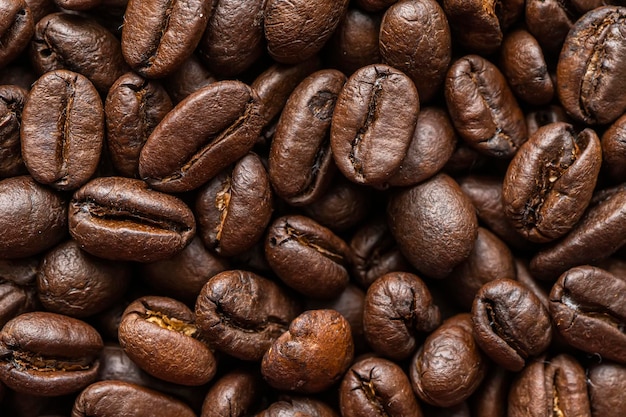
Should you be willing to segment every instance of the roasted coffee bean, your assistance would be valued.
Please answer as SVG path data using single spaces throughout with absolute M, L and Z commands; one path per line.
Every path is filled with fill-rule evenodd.
M 54 0 L 55 4 L 60 8 L 66 10 L 83 11 L 91 9 L 96 7 L 101 4 L 102 0 Z
M 414 84 L 404 73 L 386 65 L 378 64 L 361 68 L 350 77 L 338 97 L 332 119 L 330 140 L 334 159 L 341 172 L 350 180 L 357 183 L 371 185 L 380 185 L 393 175 L 399 168 L 408 150 L 414 132 L 420 106 L 418 94 Z
M 191 55 L 189 58 L 182 62 L 178 68 L 171 74 L 162 80 L 163 85 L 173 102 L 177 104 L 191 94 L 212 83 L 218 80 L 208 70 L 196 55 Z
M 592 263 L 606 258 L 610 256 L 626 243 L 626 222 L 621 214 L 626 208 L 626 187 L 621 185 L 596 192 L 588 209 L 581 219 L 564 238 L 558 241 L 553 245 L 537 252 L 531 260 L 530 269 L 532 275 L 540 279 L 555 281 L 560 274 L 573 267 Z
M 139 180 L 119 177 L 105 177 L 92 180 L 74 194 L 69 210 L 69 225 L 71 235 L 87 252 L 106 259 L 148 262 L 167 258 L 181 251 L 195 235 L 195 222 L 192 211 L 178 198 L 151 190 L 145 183 Z
M 41 183 L 64 191 L 77 189 L 88 181 L 97 170 L 104 139 L 104 109 L 96 89 L 87 78 L 77 73 L 66 70 L 55 70 L 45 74 L 33 85 L 22 113 L 21 138 L 22 153 L 26 166 L 34 179 Z
M 568 113 L 577 120 L 590 124 L 610 124 L 626 111 L 626 84 L 624 80 L 626 73 L 626 45 L 622 40 L 622 35 L 626 25 L 626 7 L 607 6 L 590 11 L 575 23 L 565 40 L 557 65 L 557 89 L 560 101 Z
M 295 215 L 281 217 L 275 220 L 269 228 L 265 242 L 265 252 L 268 263 L 272 269 L 285 284 L 299 292 L 313 298 L 332 298 L 338 296 L 349 283 L 348 264 L 351 256 L 349 246 L 331 231 L 307 217 Z
M 44 396 L 56 396 L 68 394 L 80 390 L 96 380 L 99 364 L 97 357 L 103 346 L 102 339 L 95 329 L 83 321 L 54 313 L 44 312 L 31 312 L 17 316 L 6 324 L 0 332 L 0 380 L 8 387 L 18 392 L 33 393 Z
M 565 354 L 561 354 L 551 359 L 543 357 L 537 359 L 528 365 L 524 369 L 514 380 L 509 393 L 508 410 L 508 417 L 542 416 L 591 417 L 586 381 L 585 371 L 573 357 Z
M 377 63 L 381 61 L 379 45 L 379 37 L 381 17 L 377 14 L 372 14 L 364 12 L 357 8 L 349 8 L 327 45 L 327 53 L 332 64 L 338 69 L 348 76 L 360 68 L 369 65 Z
M 483 285 L 498 279 L 515 279 L 516 275 L 513 256 L 507 245 L 486 229 L 479 227 L 475 243 L 467 259 L 456 267 L 445 280 L 450 293 L 461 307 L 470 310 L 476 294 Z
M 612 181 L 619 182 L 626 181 L 626 137 L 626 116 L 622 115 L 603 133 L 601 140 L 603 170 Z
M 119 77 L 129 70 L 123 58 L 121 51 L 120 43 L 115 36 L 92 19 L 83 16 L 60 13 L 53 13 L 40 20 L 35 27 L 35 33 L 31 43 L 31 61 L 40 75 L 53 70 L 64 69 L 79 73 L 86 77 L 92 82 L 99 92 L 105 94 Z
M 203 341 L 199 340 L 201 336 L 192 311 L 182 303 L 168 297 L 146 296 L 133 301 L 125 310 L 119 327 L 119 340 L 121 346 L 131 359 L 149 374 L 166 381 L 184 385 L 201 385 L 211 380 L 215 374 L 217 363 L 212 351 Z
M 275 61 L 287 64 L 295 64 L 307 60 L 319 52 L 336 29 L 348 6 L 349 0 L 294 0 L 287 2 L 280 0 L 267 0 L 264 9 L 263 23 L 268 52 Z
M 229 270 L 216 275 L 207 282 L 197 298 L 195 310 L 197 325 L 208 342 L 219 350 L 237 358 L 250 361 L 259 361 L 277 338 L 286 331 L 290 323 L 300 312 L 299 306 L 286 291 L 273 282 L 251 272 L 236 270 Z
M 328 190 L 315 201 L 308 205 L 303 207 L 304 212 L 314 220 L 334 231 L 339 232 L 347 230 L 355 226 L 368 217 L 373 210 L 369 203 L 371 196 L 370 189 L 364 186 L 360 186 L 347 180 L 342 175 L 336 175 L 333 180 Z
M 130 274 L 129 266 L 122 263 L 111 263 L 92 256 L 81 250 L 78 243 L 74 240 L 70 240 L 59 245 L 49 251 L 42 260 L 37 277 L 37 287 L 39 299 L 46 310 L 78 318 L 87 317 L 102 311 L 109 307 L 124 294 L 129 284 Z
M 264 52 L 263 9 L 266 1 L 260 0 L 249 1 L 239 0 L 220 0 L 215 3 L 214 9 L 202 38 L 198 46 L 200 55 L 212 72 L 225 76 L 234 76 L 248 69 Z
M 122 53 L 125 59 L 136 72 L 148 78 L 161 78 L 174 72 L 181 63 L 192 54 L 199 42 L 206 27 L 214 5 L 214 1 L 192 0 L 184 3 L 172 2 L 161 0 L 130 0 L 125 11 L 121 42 Z
M 538 298 L 528 289 L 524 285 L 509 279 L 499 279 L 484 284 L 476 295 L 472 308 L 472 317 L 475 339 L 482 350 L 495 362 L 506 369 L 513 371 L 520 371 L 528 358 L 539 355 L 547 349 L 551 341 L 552 331 L 550 317 Z
M 527 0 L 525 4 L 525 22 L 528 28 L 529 32 L 533 34 L 546 52 L 553 54 L 558 54 L 569 31 L 576 20 L 578 15 L 572 6 L 571 1 L 551 0 Z
M 622 394 L 626 388 L 626 367 L 624 366 L 609 362 L 602 362 L 604 363 L 594 364 L 587 369 L 588 389 L 591 406 L 591 416 L 619 417 L 626 413 L 626 406 Z
M 444 80 L 451 58 L 451 33 L 445 13 L 437 1 L 433 0 L 403 0 L 387 8 L 382 20 L 380 31 L 380 52 L 384 62 L 408 75 L 413 81 L 418 91 L 421 104 L 430 101 L 439 90 Z
M 581 266 L 570 269 L 560 276 L 550 292 L 550 313 L 557 329 L 566 341 L 571 345 L 583 351 L 599 355 L 603 358 L 626 364 L 626 336 L 623 331 L 626 321 L 626 282 L 610 273 L 601 269 L 590 266 Z
M 437 107 L 428 107 L 420 109 L 415 130 L 410 145 L 399 169 L 387 182 L 392 186 L 407 186 L 416 184 L 430 178 L 442 169 L 453 153 L 457 142 L 457 137 L 450 119 L 445 110 Z
M 232 371 L 222 377 L 214 383 L 208 392 L 203 403 L 201 417 L 241 417 L 249 415 L 260 402 L 263 391 L 262 381 L 260 375 L 254 372 L 239 369 Z
M 504 38 L 500 54 L 500 60 L 502 71 L 506 78 L 510 87 L 517 97 L 529 104 L 538 106 L 548 104 L 554 96 L 554 87 L 541 47 L 535 38 L 527 30 L 519 29 L 507 34 Z
M 26 173 L 26 170 L 21 153 L 20 128 L 22 121 L 22 112 L 28 93 L 26 90 L 16 85 L 0 85 L 0 177 L 8 177 L 15 176 Z
M 229 260 L 218 256 L 206 249 L 200 238 L 196 235 L 182 251 L 169 258 L 154 262 L 142 264 L 140 270 L 145 282 L 163 295 L 168 295 L 176 299 L 187 302 L 193 305 L 202 288 L 211 277 L 229 268 Z
M 472 415 L 484 417 L 502 417 L 506 416 L 508 399 L 508 393 L 511 383 L 512 373 L 505 370 L 499 367 L 492 367 L 487 374 L 481 385 L 472 397 L 471 402 Z
M 21 314 L 35 310 L 40 307 L 37 296 L 36 283 L 36 277 L 39 261 L 37 258 L 26 258 L 14 260 L 0 260 L 0 329 L 11 319 Z
M 135 384 L 119 381 L 102 381 L 93 384 L 84 389 L 76 399 L 72 412 L 72 417 L 103 417 L 149 415 L 156 417 L 192 417 L 196 415 L 189 407 L 180 401 L 156 391 Z
M 421 417 L 422 413 L 414 395 L 409 379 L 400 366 L 388 360 L 382 358 L 370 357 L 356 362 L 346 373 L 342 381 L 339 393 L 341 416 L 346 417 L 366 417 L 376 415 L 383 415 L 391 417 Z
M 575 131 L 572 125 L 564 123 L 553 123 L 542 127 L 522 145 L 510 164 L 504 178 L 502 198 L 505 213 L 518 232 L 533 242 L 548 242 L 563 236 L 575 225 L 582 216 L 591 199 L 601 165 L 602 152 L 599 139 L 593 130 L 586 129 L 579 133 Z
M 565 111 L 561 106 L 552 104 L 546 107 L 537 109 L 526 113 L 526 123 L 529 137 L 533 135 L 541 127 L 552 123 L 561 122 L 571 122 Z
M 528 138 L 523 114 L 504 77 L 498 68 L 483 57 L 476 55 L 467 55 L 454 62 L 448 71 L 445 83 L 445 98 L 452 121 L 459 134 L 468 144 L 486 155 L 501 158 L 509 158 L 513 156 L 521 145 Z
M 56 5 L 53 0 L 24 0 L 29 7 L 33 15 L 33 19 L 36 24 L 40 20 L 47 15 L 57 11 Z
M 353 236 L 350 245 L 353 254 L 352 265 L 352 276 L 363 288 L 367 288 L 379 277 L 389 272 L 408 271 L 410 267 L 408 262 L 401 253 L 396 242 L 390 232 L 384 218 L 378 218 L 363 225 Z
M 280 390 L 287 390 L 305 393 L 315 393 L 323 391 L 329 388 L 343 376 L 353 360 L 354 347 L 349 323 L 342 315 L 334 310 L 309 310 L 296 317 L 291 323 L 288 330 L 276 339 L 264 356 L 261 365 L 261 371 L 264 378 L 271 386 Z
M 298 85 L 289 98 L 281 114 L 271 145 L 269 156 L 269 174 L 273 188 L 279 196 L 291 205 L 305 205 L 311 203 L 327 190 L 335 172 L 335 167 L 331 150 L 329 134 L 333 112 L 338 95 L 346 80 L 345 76 L 337 70 L 321 70 L 309 76 Z
M 130 72 L 121 76 L 113 85 L 107 95 L 104 108 L 106 119 L 106 132 L 109 155 L 116 170 L 122 175 L 128 177 L 138 177 L 139 154 L 143 146 L 154 129 L 173 107 L 171 100 L 162 86 L 154 81 L 149 81 L 134 73 Z
M 60 242 L 67 233 L 67 206 L 64 198 L 52 190 L 37 183 L 29 176 L 20 176 L 5 179 L 0 182 L 0 259 L 8 259 L 28 257 L 42 252 Z
M 283 395 L 280 400 L 273 403 L 266 409 L 257 414 L 256 417 L 288 417 L 305 416 L 310 417 L 339 417 L 339 414 L 334 411 L 330 406 L 318 400 L 308 397 L 285 396 Z
M 193 190 L 212 178 L 229 165 L 245 155 L 253 146 L 262 128 L 259 97 L 250 87 L 238 81 L 221 81 L 209 85 L 197 91 L 178 104 L 159 124 L 151 134 L 141 151 L 139 163 L 139 175 L 153 188 L 166 192 L 179 192 Z
M 387 210 L 388 221 L 390 229 L 402 252 L 413 266 L 430 278 L 442 278 L 448 275 L 454 268 L 468 257 L 476 239 L 478 227 L 474 207 L 452 178 L 444 174 L 440 174 L 423 183 L 400 191 L 392 195 Z
M 0 68 L 2 68 L 12 61 L 26 48 L 34 33 L 35 22 L 33 17 L 33 13 L 25 0 L 5 0 L 0 7 L 0 44 L 2 44 L 2 48 L 0 48 Z
M 414 391 L 421 400 L 429 404 L 441 407 L 449 407 L 460 404 L 465 400 L 478 388 L 486 372 L 487 363 L 473 337 L 471 316 L 467 314 L 460 314 L 447 319 L 441 326 L 431 333 L 412 359 L 410 367 L 410 378 Z
M 199 233 L 206 247 L 223 256 L 231 256 L 238 255 L 253 247 L 261 238 L 271 218 L 273 207 L 272 191 L 268 175 L 260 159 L 256 154 L 250 153 L 238 161 L 232 169 L 226 170 L 219 174 L 200 190 L 196 199 L 195 210 L 197 218 Z

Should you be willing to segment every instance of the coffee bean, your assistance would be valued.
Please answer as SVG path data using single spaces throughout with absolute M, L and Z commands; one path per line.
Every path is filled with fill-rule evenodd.
M 136 300 L 128 306 L 124 312 L 120 323 L 119 332 L 120 345 L 132 360 L 148 373 L 160 379 L 184 385 L 201 385 L 211 380 L 215 374 L 217 365 L 215 357 L 209 347 L 199 339 L 201 335 L 195 323 L 193 312 L 182 303 L 168 297 L 146 296 Z
M 302 415 L 314 417 L 339 417 L 339 414 L 336 412 L 329 406 L 323 402 L 310 397 L 298 397 L 289 395 L 291 396 L 281 396 L 281 400 L 274 402 L 266 409 L 257 414 L 257 417 L 271 417 L 294 416 L 298 416 Z
M 229 165 L 245 155 L 253 146 L 262 128 L 259 98 L 251 88 L 239 81 L 221 81 L 207 86 L 189 96 L 168 113 L 151 134 L 141 151 L 139 162 L 139 175 L 152 187 L 163 192 L 179 192 L 193 190 L 212 178 Z M 172 138 L 177 138 L 176 145 L 172 147 Z
M 36 276 L 39 263 L 39 259 L 35 258 L 25 258 L 14 260 L 0 260 L 0 328 L 13 318 L 21 314 L 39 309 L 40 307 L 37 296 L 36 283 Z
M 478 390 L 473 395 L 473 399 L 471 402 L 472 415 L 488 417 L 492 417 L 505 416 L 507 411 L 508 399 L 508 393 L 511 382 L 512 373 L 505 370 L 499 367 L 492 367 L 487 374 Z
M 196 55 L 192 55 L 181 63 L 179 67 L 171 74 L 166 77 L 162 80 L 163 85 L 173 102 L 176 104 L 180 102 L 185 98 L 191 94 L 212 83 L 218 81 L 209 71 Z
M 129 0 L 124 17 L 124 24 L 122 32 L 121 47 L 125 59 L 136 72 L 148 78 L 161 78 L 172 73 L 182 61 L 190 56 L 198 44 L 207 25 L 209 18 L 213 11 L 213 1 L 193 0 L 183 3 L 173 3 L 161 0 Z
M 242 370 L 241 369 L 232 371 L 225 375 L 214 383 L 207 394 L 203 403 L 202 412 L 200 417 L 219 417 L 223 416 L 238 417 L 242 417 L 248 415 L 260 401 L 263 393 L 263 387 L 260 375 L 254 372 Z
M 25 174 L 26 170 L 21 153 L 20 128 L 22 120 L 22 112 L 28 93 L 26 90 L 16 85 L 4 85 L 0 87 L 0 177 L 10 177 Z
M 96 89 L 87 78 L 77 73 L 65 70 L 56 70 L 44 74 L 33 86 L 23 110 L 21 132 L 22 144 L 22 154 L 26 165 L 33 178 L 39 182 L 64 191 L 77 189 L 88 181 L 96 171 L 100 157 L 104 139 L 104 109 Z
M 2 48 L 0 48 L 0 68 L 4 67 L 13 60 L 25 49 L 34 33 L 34 27 L 35 23 L 32 11 L 25 0 L 7 0 L 0 5 L 0 44 L 2 44 Z
M 119 177 L 96 178 L 76 192 L 70 204 L 69 213 L 69 226 L 72 237 L 81 244 L 81 248 L 94 255 L 107 259 L 118 260 L 132 260 L 144 262 L 154 261 L 170 257 L 184 248 L 195 235 L 195 221 L 191 210 L 178 198 L 151 190 L 143 181 Z
M 623 182 L 626 178 L 626 173 L 624 169 L 624 164 L 626 161 L 626 149 L 624 145 L 624 136 L 626 133 L 626 116 L 621 116 L 605 131 L 601 138 L 602 158 L 604 171 L 612 181 L 619 182 Z
M 0 380 L 10 388 L 18 392 L 33 393 L 44 396 L 56 396 L 68 394 L 82 389 L 96 380 L 99 364 L 97 357 L 103 346 L 102 339 L 95 329 L 83 321 L 54 313 L 44 312 L 31 312 L 17 316 L 6 324 L 0 332 Z
M 96 7 L 100 4 L 102 0 L 54 0 L 55 4 L 59 7 L 66 10 L 85 11 Z
M 605 362 L 591 365 L 587 370 L 589 398 L 591 405 L 591 416 L 601 415 L 608 417 L 617 417 L 622 415 L 626 410 L 626 405 L 621 395 L 626 386 L 626 367 L 624 366 L 609 362 Z
M 547 0 L 527 0 L 525 7 L 525 21 L 528 28 L 529 32 L 533 34 L 546 52 L 558 54 L 569 31 L 579 15 L 574 8 L 571 1 Z

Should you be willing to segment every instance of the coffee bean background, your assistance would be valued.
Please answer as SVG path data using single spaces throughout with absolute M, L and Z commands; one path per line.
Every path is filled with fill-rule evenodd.
M 626 413 L 626 0 L 73 0 L 0 0 L 0 416 L 327 417 L 624 417 Z

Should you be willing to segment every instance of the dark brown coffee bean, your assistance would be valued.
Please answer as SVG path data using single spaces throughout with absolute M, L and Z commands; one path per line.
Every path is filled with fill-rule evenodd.
M 36 24 L 40 20 L 47 15 L 57 11 L 55 3 L 51 0 L 25 0 L 25 2 L 29 7 L 33 15 L 33 19 Z
M 551 359 L 547 360 L 543 357 L 537 359 L 525 367 L 523 371 L 516 377 L 509 392 L 508 417 L 546 416 L 581 417 L 591 417 L 586 381 L 585 371 L 573 357 L 565 354 L 561 354 Z
M 299 306 L 284 290 L 273 282 L 250 272 L 238 270 L 231 270 L 215 275 L 206 283 L 198 297 L 195 309 L 197 324 L 210 344 L 220 350 L 240 359 L 252 361 L 259 361 L 277 338 L 286 331 L 290 322 L 299 314 Z
M 619 417 L 626 413 L 626 405 L 622 394 L 626 388 L 626 366 L 616 364 L 609 362 L 602 362 L 604 363 L 594 364 L 589 367 L 587 371 L 589 397 L 591 405 L 591 416 Z
M 35 28 L 35 32 L 31 45 L 31 59 L 36 70 L 41 74 L 54 70 L 65 69 L 79 73 L 88 78 L 101 93 L 105 94 L 117 79 L 127 71 L 128 67 L 122 56 L 120 43 L 115 36 L 92 19 L 81 16 L 62 13 L 55 13 L 47 16 L 39 21 Z
M 29 176 L 21 176 L 0 180 L 0 259 L 22 258 L 37 254 L 59 243 L 67 233 L 67 207 L 65 199 L 53 191 L 37 183 Z
M 31 312 L 18 316 L 7 323 L 0 333 L 0 380 L 8 387 L 18 392 L 33 393 L 43 396 L 55 396 L 68 394 L 80 390 L 96 380 L 99 364 L 97 357 L 103 346 L 102 339 L 95 329 L 83 321 L 49 312 Z
M 525 6 L 525 22 L 528 28 L 529 32 L 533 34 L 547 53 L 558 54 L 569 31 L 576 20 L 578 15 L 572 6 L 571 1 L 551 0 L 527 0 Z
M 46 310 L 57 313 L 79 318 L 86 317 L 97 313 L 109 307 L 124 294 L 129 283 L 130 273 L 128 266 L 122 263 L 110 263 L 92 256 L 81 250 L 77 242 L 70 240 L 59 245 L 48 252 L 43 259 L 37 277 L 37 286 L 39 299 Z
M 33 13 L 25 0 L 5 0 L 0 6 L 0 45 L 3 45 L 0 49 L 0 68 L 2 68 L 12 61 L 25 49 L 34 33 L 35 22 L 33 17 Z
M 552 123 L 561 122 L 565 122 L 570 123 L 571 121 L 561 106 L 553 104 L 544 108 L 539 108 L 526 113 L 526 121 L 529 138 L 541 127 Z
M 521 145 L 527 138 L 527 133 L 524 117 L 504 77 L 497 67 L 485 59 L 477 55 L 469 55 L 455 61 L 449 69 L 445 83 L 445 97 L 452 121 L 459 134 L 470 146 L 487 155 L 500 158 L 509 158 L 513 156 Z
M 207 247 L 222 256 L 231 256 L 241 254 L 256 244 L 261 239 L 270 220 L 273 208 L 272 192 L 268 175 L 260 159 L 256 154 L 250 153 L 237 162 L 234 167 L 219 174 L 200 190 L 197 197 L 195 208 L 199 229 L 199 234 Z
M 338 167 L 349 180 L 361 184 L 380 185 L 394 174 L 400 166 L 406 154 L 413 136 L 420 106 L 418 94 L 414 84 L 405 74 L 389 66 L 378 64 L 361 68 L 348 79 L 337 100 L 331 126 L 331 145 L 334 159 Z
M 388 360 L 382 358 L 370 357 L 359 361 L 352 365 L 342 380 L 339 395 L 341 413 L 342 417 L 366 417 L 376 415 L 382 415 L 390 417 L 421 417 L 422 413 L 414 395 L 409 379 L 400 366 Z
M 108 149 L 114 167 L 122 175 L 128 177 L 138 177 L 139 154 L 143 146 L 154 129 L 158 124 L 173 107 L 171 100 L 162 86 L 157 82 L 149 81 L 134 73 L 130 72 L 121 76 L 113 85 L 107 95 L 104 108 L 106 119 L 106 130 Z
M 617 182 L 622 182 L 626 180 L 626 115 L 622 115 L 606 130 L 602 136 L 601 141 L 603 168 L 604 172 L 608 175 L 611 180 Z
M 509 165 L 503 184 L 502 199 L 505 213 L 518 232 L 533 242 L 547 242 L 563 236 L 579 221 L 590 202 L 600 168 L 602 152 L 599 139 L 593 130 L 586 129 L 579 133 L 575 131 L 572 125 L 560 122 L 543 126 L 523 144 Z
M 120 381 L 102 381 L 93 384 L 86 388 L 76 399 L 72 412 L 72 417 L 104 417 L 150 415 L 156 417 L 192 417 L 196 415 L 189 407 L 180 401 L 156 391 L 138 385 Z
M 102 177 L 91 181 L 75 193 L 70 204 L 69 215 L 70 232 L 73 238 L 78 241 L 83 249 L 92 254 L 106 259 L 148 262 L 167 258 L 182 250 L 195 235 L 195 221 L 191 210 L 178 198 L 151 190 L 143 181 L 119 177 Z
M 430 178 L 442 169 L 453 153 L 457 142 L 457 137 L 449 117 L 446 111 L 437 107 L 428 107 L 420 109 L 415 130 L 410 145 L 399 169 L 387 182 L 392 186 L 407 186 L 416 184 Z
M 35 258 L 25 258 L 16 260 L 0 260 L 0 328 L 13 318 L 21 314 L 39 309 L 39 304 L 37 296 L 36 281 L 36 276 L 39 264 L 39 259 Z
M 309 76 L 298 85 L 289 98 L 281 114 L 271 145 L 269 157 L 269 173 L 273 188 L 279 196 L 291 205 L 305 205 L 311 203 L 327 190 L 335 170 L 329 136 L 331 121 L 337 97 L 347 79 L 341 72 L 334 70 L 321 70 Z
M 205 248 L 200 238 L 196 235 L 184 249 L 177 254 L 169 258 L 141 265 L 141 273 L 146 283 L 163 295 L 168 295 L 176 299 L 187 302 L 192 306 L 205 283 L 213 276 L 229 268 L 229 261 L 214 254 Z
M 550 317 L 538 298 L 522 284 L 509 279 L 499 279 L 484 284 L 476 295 L 472 308 L 472 317 L 474 333 L 477 342 L 481 349 L 495 362 L 506 369 L 513 371 L 520 371 L 524 366 L 527 359 L 542 353 L 547 349 L 551 341 L 552 333 Z
M 357 8 L 349 8 L 327 45 L 327 55 L 334 66 L 348 76 L 360 68 L 369 65 L 381 62 L 379 46 L 379 37 L 381 17 L 377 14 L 372 14 L 364 12 Z
M 307 60 L 319 52 L 335 30 L 348 7 L 349 0 L 318 0 L 314 1 L 302 0 L 294 0 L 287 2 L 280 0 L 267 0 L 264 10 L 264 33 L 267 40 L 267 50 L 275 61 L 287 64 L 295 64 Z
M 0 177 L 8 177 L 15 176 L 26 173 L 26 170 L 21 153 L 20 128 L 22 121 L 22 110 L 28 94 L 28 91 L 16 85 L 0 85 Z
M 125 59 L 136 72 L 148 78 L 161 78 L 170 74 L 187 58 L 191 55 L 198 44 L 206 27 L 213 10 L 214 1 L 194 0 L 183 3 L 173 2 L 162 0 L 129 0 L 124 17 L 124 23 L 121 40 L 121 48 Z
M 131 359 L 149 374 L 166 381 L 184 385 L 201 385 L 211 380 L 216 372 L 216 360 L 210 348 L 199 339 L 201 335 L 195 323 L 193 312 L 181 302 L 166 297 L 146 296 L 134 301 L 125 310 L 120 323 L 119 332 L 120 345 Z
M 560 101 L 569 114 L 577 120 L 590 124 L 602 124 L 611 123 L 626 111 L 626 68 L 626 45 L 622 40 L 622 33 L 626 24 L 626 7 L 607 6 L 590 11 L 575 23 L 565 40 L 557 65 L 557 90 Z
M 162 80 L 164 86 L 167 92 L 174 103 L 180 102 L 189 95 L 218 80 L 208 70 L 196 55 L 192 55 L 187 59 L 171 74 Z
M 390 232 L 386 222 L 384 218 L 378 218 L 362 226 L 353 236 L 350 245 L 353 255 L 353 261 L 352 276 L 363 288 L 367 288 L 379 277 L 387 273 L 396 271 L 408 271 L 410 267 L 408 262 L 401 253 L 396 242 Z
M 400 272 L 391 272 L 380 277 L 368 288 L 365 300 L 363 318 L 364 334 L 369 345 L 376 353 L 397 361 L 408 358 L 414 351 L 418 344 L 418 334 L 433 331 L 441 322 L 441 316 L 438 308 L 434 303 L 431 295 L 426 285 L 419 277 L 413 274 Z
M 22 115 L 21 137 L 22 154 L 26 165 L 33 178 L 42 184 L 49 185 L 60 190 L 74 190 L 86 183 L 95 172 L 99 161 L 104 139 L 104 109 L 96 89 L 87 78 L 77 73 L 65 70 L 56 70 L 43 74 L 32 87 Z
M 569 344 L 583 351 L 599 355 L 604 358 L 626 364 L 626 336 L 623 331 L 626 321 L 626 282 L 610 273 L 601 269 L 589 266 L 579 266 L 571 269 L 561 275 L 553 287 L 550 296 L 550 313 L 557 329 Z
M 259 98 L 250 87 L 238 81 L 222 81 L 211 84 L 192 94 L 180 103 L 163 119 L 150 136 L 141 151 L 139 163 L 139 174 L 152 187 L 161 191 L 170 192 L 188 191 L 198 187 L 215 176 L 223 169 L 243 156 L 252 148 L 262 128 L 262 121 Z
M 391 197 L 387 212 L 390 229 L 402 252 L 415 268 L 432 278 L 442 278 L 448 275 L 454 268 L 468 257 L 476 239 L 478 226 L 474 207 L 452 178 L 444 174 L 440 174 L 417 186 L 399 191 Z
M 67 10 L 82 11 L 88 10 L 99 6 L 102 0 L 54 0 L 54 2 L 59 8 Z
M 198 46 L 200 55 L 212 72 L 229 77 L 239 74 L 249 68 L 262 54 L 264 50 L 263 21 L 263 9 L 265 4 L 264 0 L 247 1 L 243 0 L 220 0 L 215 3 L 214 9 L 202 38 Z
M 467 314 L 459 314 L 444 321 L 442 325 L 429 335 L 423 345 L 413 357 L 410 367 L 410 378 L 414 391 L 421 400 L 429 404 L 441 407 L 450 407 L 459 404 L 465 400 L 478 388 L 486 372 L 487 363 L 473 337 L 471 316 Z
M 506 416 L 508 400 L 508 393 L 510 386 L 512 377 L 512 373 L 505 370 L 499 367 L 492 367 L 487 374 L 478 390 L 472 395 L 471 403 L 472 415 L 484 417 L 502 417 Z
M 618 186 L 612 188 L 596 192 L 589 207 L 581 219 L 565 237 L 549 247 L 537 252 L 531 261 L 530 270 L 533 275 L 539 279 L 550 280 L 554 281 L 561 274 L 570 268 L 580 265 L 589 264 L 606 258 L 610 256 L 626 243 L 626 223 L 622 214 L 626 208 L 626 187 Z
M 249 415 L 261 399 L 263 388 L 262 381 L 260 375 L 251 371 L 240 370 L 230 372 L 222 377 L 214 383 L 208 392 L 203 403 L 201 417 L 241 417 Z
M 383 17 L 380 30 L 380 52 L 384 62 L 408 75 L 414 82 L 419 94 L 420 101 L 423 103 L 431 100 L 438 91 L 444 80 L 451 58 L 451 33 L 445 13 L 436 0 L 402 0 L 388 8 Z
M 529 104 L 537 106 L 549 103 L 554 95 L 554 87 L 541 47 L 535 38 L 527 30 L 519 29 L 506 34 L 500 52 L 500 66 L 512 90 L 517 97 Z
M 349 283 L 348 264 L 350 257 L 350 249 L 344 241 L 329 230 L 307 217 L 295 215 L 281 217 L 275 220 L 269 228 L 265 242 L 265 252 L 267 260 L 272 269 L 285 284 L 299 292 L 313 298 L 332 298 L 338 296 Z
M 285 396 L 281 395 L 280 400 L 273 403 L 266 409 L 257 414 L 256 417 L 329 417 L 339 417 L 339 414 L 326 404 L 318 400 L 308 397 Z
M 309 310 L 294 319 L 289 326 L 289 330 L 279 336 L 264 356 L 261 365 L 261 372 L 266 381 L 274 388 L 306 393 L 314 393 L 323 391 L 329 388 L 342 377 L 352 362 L 354 349 L 350 326 L 344 317 L 334 310 Z
M 499 279 L 515 279 L 516 275 L 513 256 L 507 245 L 486 229 L 479 226 L 475 243 L 468 257 L 452 271 L 446 279 L 448 291 L 462 308 L 470 310 L 476 294 L 484 284 Z

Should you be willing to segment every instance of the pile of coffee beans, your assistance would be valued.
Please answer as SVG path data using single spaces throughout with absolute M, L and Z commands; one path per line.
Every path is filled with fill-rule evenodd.
M 15 417 L 254 417 L 624 417 L 626 411 L 626 0 L 0 0 L 0 415 Z

